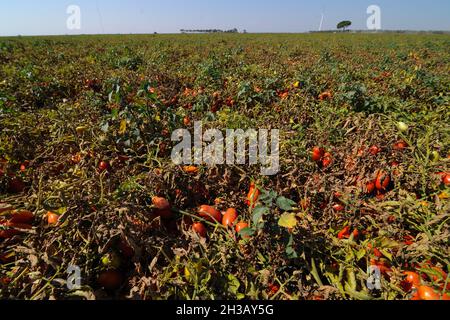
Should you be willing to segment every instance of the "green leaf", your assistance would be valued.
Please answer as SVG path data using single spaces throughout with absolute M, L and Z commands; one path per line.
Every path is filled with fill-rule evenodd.
M 295 202 L 291 200 L 284 197 L 279 197 L 276 202 L 277 205 L 281 210 L 286 211 L 291 211 L 296 204 Z
M 295 214 L 293 213 L 286 213 L 282 215 L 278 223 L 279 225 L 280 226 L 285 228 L 292 229 L 296 227 L 298 222 Z
M 238 294 L 239 286 L 240 288 L 240 283 L 238 279 L 233 275 L 232 274 L 228 274 L 227 278 L 228 280 L 227 286 L 228 288 L 228 292 L 236 296 Z

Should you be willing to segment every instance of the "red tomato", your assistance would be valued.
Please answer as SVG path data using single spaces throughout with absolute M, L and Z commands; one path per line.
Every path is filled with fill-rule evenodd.
M 390 177 L 387 173 L 383 171 L 379 171 L 377 175 L 377 176 L 375 184 L 376 188 L 381 191 L 384 190 L 386 190 L 389 186 L 391 181 Z
M 450 174 L 447 174 L 442 177 L 442 181 L 444 185 L 449 186 L 450 184 Z
M 323 158 L 322 160 L 322 164 L 323 168 L 325 168 L 329 167 L 332 163 L 333 162 L 332 155 L 329 153 L 325 153 Z
M 339 239 L 343 240 L 341 239 L 348 238 L 350 235 L 350 228 L 351 227 L 347 226 L 345 228 L 340 231 L 338 235 L 338 239 Z
M 376 155 L 381 152 L 381 149 L 377 146 L 373 145 L 375 146 L 370 147 L 369 151 L 372 155 Z
M 316 162 L 320 161 L 323 157 L 325 152 L 323 148 L 318 147 L 314 147 L 312 153 L 312 160 Z
M 222 220 L 222 216 L 220 212 L 213 207 L 206 205 L 202 205 L 198 210 L 198 212 L 199 216 L 208 221 L 213 222 L 219 222 Z
M 401 151 L 407 148 L 408 146 L 408 144 L 403 140 L 399 140 L 401 141 L 396 142 L 393 147 L 394 150 Z
M 236 210 L 232 208 L 229 208 L 225 213 L 222 219 L 222 222 L 223 226 L 228 227 L 232 226 L 238 217 L 238 214 Z
M 98 166 L 99 172 L 103 172 L 109 170 L 109 164 L 107 162 L 103 161 L 102 160 L 99 164 L 99 168 Z
M 371 181 L 366 184 L 366 191 L 365 189 L 366 194 L 372 194 L 374 191 L 376 187 L 375 182 Z
M 345 210 L 345 207 L 341 204 L 335 204 L 334 206 L 333 204 L 333 209 L 334 211 L 341 212 Z
M 191 122 L 190 118 L 186 116 L 183 120 L 184 125 L 188 126 Z
M 204 238 L 205 238 L 207 234 L 207 230 L 205 226 L 202 222 L 197 222 L 192 225 L 192 230 L 200 236 Z

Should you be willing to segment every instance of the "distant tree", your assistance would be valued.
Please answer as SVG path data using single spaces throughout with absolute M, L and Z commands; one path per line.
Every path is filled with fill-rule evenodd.
M 345 31 L 347 27 L 351 26 L 352 22 L 350 21 L 349 21 L 345 20 L 347 21 L 343 21 L 339 23 L 338 22 L 337 29 L 343 29 L 343 31 Z

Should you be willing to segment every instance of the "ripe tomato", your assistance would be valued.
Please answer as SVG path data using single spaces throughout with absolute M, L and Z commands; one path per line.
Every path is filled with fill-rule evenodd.
M 103 288 L 110 291 L 117 290 L 122 284 L 124 280 L 122 274 L 119 272 L 115 270 L 110 270 L 101 273 L 98 279 L 98 284 Z
M 250 206 L 251 205 L 253 204 L 253 207 L 255 207 L 259 197 L 260 193 L 259 189 L 258 189 L 254 183 L 251 183 L 249 192 L 247 196 L 246 204 Z
M 416 289 L 414 288 L 419 288 L 421 284 L 421 277 L 416 272 L 412 272 L 408 271 L 403 274 L 406 276 L 405 281 L 411 285 L 411 288 Z
M 98 168 L 99 170 L 99 172 L 103 172 L 109 170 L 109 164 L 107 162 L 103 161 L 102 160 L 99 164 Z
M 394 150 L 401 151 L 407 148 L 408 146 L 408 144 L 403 140 L 401 140 L 397 142 L 393 145 L 393 148 Z
M 235 229 L 237 233 L 239 233 L 243 230 L 249 228 L 249 224 L 245 222 L 240 222 L 236 225 Z
M 155 196 L 155 197 L 152 198 L 152 202 L 155 208 L 161 210 L 169 209 L 170 208 L 170 204 L 168 200 L 164 198 Z
M 381 152 L 381 149 L 377 146 L 373 145 L 375 146 L 370 147 L 369 149 L 369 153 L 373 154 L 371 155 L 376 155 Z
M 223 226 L 228 227 L 232 226 L 238 217 L 238 214 L 235 208 L 229 208 L 225 213 L 222 219 L 222 222 Z
M 366 194 L 372 194 L 374 191 L 376 187 L 375 182 L 371 181 L 366 184 L 366 191 L 365 189 Z
M 214 207 L 206 205 L 202 205 L 198 210 L 198 212 L 199 216 L 206 220 L 214 223 L 219 222 L 222 220 L 222 216 L 220 212 L 221 211 L 216 210 Z
M 197 222 L 192 225 L 192 230 L 200 236 L 204 238 L 205 238 L 207 234 L 207 230 L 205 226 L 202 222 Z
M 183 119 L 183 121 L 184 125 L 188 126 L 191 122 L 190 118 L 187 116 Z
M 387 173 L 383 171 L 379 171 L 377 175 L 377 176 L 375 184 L 376 188 L 381 191 L 386 190 L 389 186 L 391 181 L 390 177 Z
M 325 168 L 329 167 L 332 163 L 333 162 L 332 155 L 329 153 L 325 153 L 323 158 L 322 160 L 322 164 L 323 168 Z
M 199 170 L 198 167 L 194 166 L 184 166 L 183 169 L 184 172 L 187 173 L 194 173 L 192 174 L 198 173 Z
M 323 148 L 318 147 L 314 147 L 312 153 L 312 160 L 316 162 L 320 161 L 323 157 L 325 152 Z
M 60 217 L 59 215 L 49 211 L 48 213 L 47 211 L 47 220 L 49 225 L 54 225 L 58 223 Z
M 426 286 L 420 286 L 418 289 L 418 294 L 421 300 L 431 301 L 440 300 L 440 295 L 431 288 L 432 287 Z
M 337 212 L 341 212 L 345 210 L 345 207 L 341 204 L 337 204 L 333 205 L 333 210 Z
M 348 238 L 350 235 L 350 228 L 351 227 L 347 226 L 345 228 L 340 231 L 338 235 L 338 239 L 343 240 L 341 239 Z
M 81 161 L 81 155 L 78 153 L 74 155 L 71 158 L 71 162 L 74 164 L 79 164 Z
M 442 181 L 444 185 L 449 186 L 450 184 L 450 174 L 446 174 L 442 177 Z

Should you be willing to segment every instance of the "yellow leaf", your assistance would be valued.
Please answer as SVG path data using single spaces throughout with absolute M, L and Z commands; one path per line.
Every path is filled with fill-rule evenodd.
M 279 226 L 284 227 L 290 229 L 292 229 L 296 227 L 297 223 L 298 222 L 295 214 L 293 213 L 286 213 L 282 215 L 279 221 Z
M 127 126 L 127 122 L 124 118 L 123 120 L 121 120 L 119 131 L 119 134 L 122 135 L 126 132 Z

